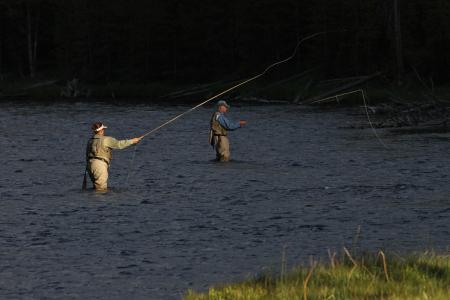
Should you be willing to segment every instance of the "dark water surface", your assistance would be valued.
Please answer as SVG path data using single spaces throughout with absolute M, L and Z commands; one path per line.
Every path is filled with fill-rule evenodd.
M 82 103 L 39 106 L 4 103 L 0 105 L 1 174 L 0 179 L 0 299 L 179 299 L 188 288 L 203 289 L 210 284 L 238 280 L 268 268 L 278 269 L 283 245 L 287 246 L 287 259 L 289 267 L 306 259 L 311 255 L 325 257 L 328 248 L 337 250 L 351 243 L 357 227 L 361 226 L 360 248 L 374 251 L 381 248 L 397 252 L 431 249 L 448 252 L 450 244 L 450 140 L 444 135 L 396 135 L 378 131 L 391 150 L 384 150 L 370 130 L 341 129 L 362 119 L 343 110 L 321 112 L 306 108 L 286 106 L 248 106 L 232 108 L 231 117 L 248 119 L 249 127 L 231 134 L 233 162 L 225 165 L 213 163 L 214 153 L 206 142 L 211 108 L 202 108 L 146 139 L 138 147 L 132 175 L 127 186 L 126 181 L 133 150 L 116 151 L 110 174 L 111 192 L 104 195 L 80 191 L 84 166 L 84 152 L 91 122 L 101 120 L 110 126 L 109 134 L 121 138 L 138 135 L 183 111 L 188 107 L 120 106 Z

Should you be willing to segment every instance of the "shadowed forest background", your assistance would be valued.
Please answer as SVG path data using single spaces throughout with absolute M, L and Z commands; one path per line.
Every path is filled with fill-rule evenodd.
M 331 1 L 321 0 L 224 0 L 207 1 L 145 0 L 120 1 L 62 0 L 2 0 L 0 4 L 0 81 L 9 83 L 21 80 L 55 79 L 64 81 L 76 78 L 91 84 L 170 82 L 175 85 L 240 79 L 261 71 L 265 66 L 290 55 L 298 40 L 311 34 L 324 31 L 328 33 L 304 43 L 295 59 L 270 75 L 269 81 L 280 79 L 308 70 L 313 70 L 313 79 L 368 75 L 381 70 L 384 80 L 399 83 L 414 70 L 437 85 L 442 85 L 449 79 L 450 55 L 450 2 L 443 0 L 364 0 Z

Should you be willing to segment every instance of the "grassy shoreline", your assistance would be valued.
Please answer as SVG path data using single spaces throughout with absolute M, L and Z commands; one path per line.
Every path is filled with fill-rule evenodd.
M 335 255 L 330 256 L 330 262 L 312 262 L 310 266 L 299 266 L 282 275 L 263 274 L 251 279 L 236 283 L 210 287 L 208 291 L 199 293 L 189 290 L 184 297 L 185 300 L 223 300 L 290 299 L 335 299 L 349 300 L 372 299 L 413 300 L 413 299 L 448 300 L 450 293 L 450 255 L 439 255 L 432 253 L 415 254 L 403 257 L 391 255 L 386 255 L 382 252 L 375 254 L 353 257 L 346 251 L 339 260 Z

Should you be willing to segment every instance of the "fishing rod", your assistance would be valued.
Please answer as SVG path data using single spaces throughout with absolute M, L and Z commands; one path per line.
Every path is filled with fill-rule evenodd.
M 322 32 L 318 32 L 305 37 L 298 41 L 291 55 L 283 60 L 276 62 L 268 66 L 263 72 L 241 82 L 209 98 L 195 106 L 184 112 L 172 118 L 153 129 L 149 131 L 142 135 L 142 139 L 155 132 L 172 123 L 178 119 L 195 110 L 201 107 L 211 101 L 250 82 L 255 80 L 265 75 L 268 71 L 277 66 L 287 62 L 293 59 L 296 55 L 301 44 L 306 41 L 318 36 L 328 33 L 326 30 Z M 132 169 L 133 164 L 136 154 L 138 145 L 136 145 L 133 152 L 132 158 L 130 164 L 129 172 L 128 172 L 125 184 L 128 185 L 129 180 Z
M 144 134 L 142 137 L 143 138 L 155 132 L 168 125 L 187 114 L 197 109 L 211 101 L 250 82 L 255 80 L 263 76 L 271 69 L 277 66 L 287 62 L 293 59 L 296 55 L 301 44 L 306 41 L 320 35 L 326 34 L 328 32 L 319 32 L 308 36 L 298 41 L 298 42 L 292 54 L 288 57 L 282 60 L 272 64 L 266 68 L 263 72 L 241 82 L 213 96 L 184 112 L 176 116 L 153 129 Z

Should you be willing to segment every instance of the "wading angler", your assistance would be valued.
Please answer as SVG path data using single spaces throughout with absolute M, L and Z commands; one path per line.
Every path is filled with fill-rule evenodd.
M 106 126 L 100 122 L 92 124 L 93 135 L 88 142 L 86 152 L 86 170 L 83 185 L 83 189 L 86 189 L 86 172 L 89 174 L 95 190 L 98 191 L 106 191 L 108 186 L 109 166 L 112 159 L 112 149 L 124 149 L 139 142 L 143 137 L 143 136 L 126 140 L 118 140 L 112 137 L 105 135 Z
M 222 162 L 226 162 L 230 160 L 230 149 L 228 135 L 228 131 L 235 130 L 244 126 L 247 122 L 242 120 L 237 122 L 229 120 L 225 115 L 230 107 L 225 101 L 218 101 L 217 106 L 217 111 L 213 113 L 210 123 L 210 133 L 209 140 L 211 145 L 216 151 L 216 160 Z

